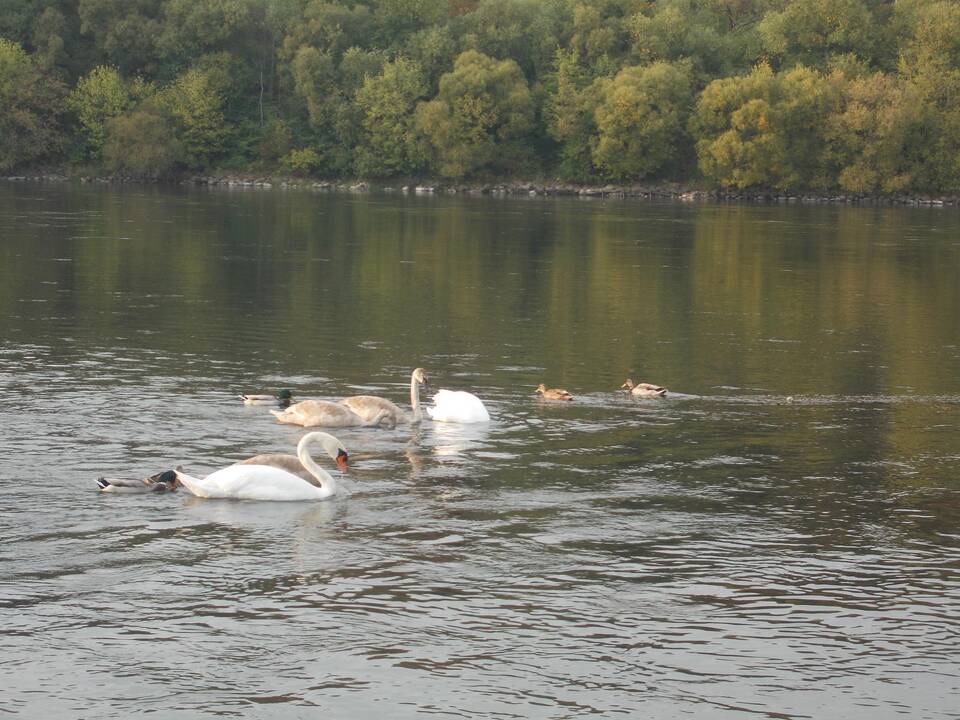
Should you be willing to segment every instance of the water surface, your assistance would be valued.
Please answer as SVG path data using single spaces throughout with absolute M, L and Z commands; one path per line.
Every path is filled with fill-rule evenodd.
M 585 717 L 960 718 L 960 215 L 954 210 L 785 206 L 662 205 L 627 201 L 529 200 L 7 185 L 0 194 L 0 713 L 28 717 L 313 717 L 564 718 Z M 288 387 L 306 398 L 376 392 L 405 405 L 410 371 L 424 366 L 435 388 L 469 389 L 483 398 L 494 417 L 490 425 L 337 430 L 353 461 L 333 502 L 298 504 L 199 500 L 185 495 L 112 496 L 95 492 L 98 475 L 143 476 L 180 463 L 199 475 L 258 452 L 290 452 L 302 433 L 234 396 Z M 627 376 L 668 386 L 665 401 L 634 400 L 615 391 Z M 532 393 L 539 381 L 572 391 L 573 404 L 541 402 Z

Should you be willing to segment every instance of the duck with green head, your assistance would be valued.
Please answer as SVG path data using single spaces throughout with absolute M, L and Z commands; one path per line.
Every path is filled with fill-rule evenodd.
M 245 405 L 278 405 L 281 407 L 288 407 L 293 401 L 293 394 L 291 390 L 287 389 L 283 389 L 278 391 L 275 395 L 261 394 L 243 394 L 239 396 L 243 401 Z

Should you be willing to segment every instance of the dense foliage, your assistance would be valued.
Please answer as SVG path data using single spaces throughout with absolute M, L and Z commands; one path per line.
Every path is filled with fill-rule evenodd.
M 450 178 L 537 175 L 576 181 L 700 180 L 724 187 L 871 193 L 954 191 L 960 190 L 960 4 L 955 0 L 0 0 L 0 172 L 47 163 L 157 177 L 188 171 L 282 170 L 300 174 L 380 178 L 434 174 Z

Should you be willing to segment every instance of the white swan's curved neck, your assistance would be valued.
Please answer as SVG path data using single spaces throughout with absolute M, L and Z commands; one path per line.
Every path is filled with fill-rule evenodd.
M 412 422 L 420 422 L 422 419 L 422 410 L 420 406 L 419 391 L 419 386 L 420 384 L 416 376 L 416 370 L 411 377 L 410 395 L 412 410 Z
M 317 480 L 322 491 L 328 495 L 333 495 L 336 491 L 336 480 L 314 461 L 309 451 L 309 446 L 319 439 L 316 434 L 312 433 L 303 437 L 298 444 L 297 451 L 297 456 L 301 463 Z

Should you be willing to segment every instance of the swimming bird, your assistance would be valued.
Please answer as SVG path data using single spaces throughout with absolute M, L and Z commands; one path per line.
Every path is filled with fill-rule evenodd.
M 555 400 L 572 401 L 573 397 L 569 392 L 564 389 L 545 388 L 545 384 L 541 383 L 536 389 L 536 393 L 540 394 L 543 399 Z
M 96 482 L 101 492 L 130 493 L 159 492 L 174 492 L 179 485 L 175 471 L 167 470 L 143 479 L 115 478 L 99 477 Z
M 343 445 L 333 436 L 323 432 L 316 431 L 308 433 L 301 438 L 297 446 L 297 458 L 304 468 L 312 475 L 316 482 L 311 483 L 288 471 L 272 465 L 237 463 L 217 471 L 201 479 L 176 471 L 176 477 L 193 495 L 205 498 L 223 498 L 276 501 L 291 501 L 322 500 L 330 497 L 336 493 L 337 485 L 333 477 L 315 462 L 310 454 L 310 445 L 319 444 L 327 454 L 341 465 L 346 462 L 348 454 Z
M 667 389 L 650 383 L 643 383 L 635 384 L 629 377 L 619 389 L 627 389 L 632 395 L 640 397 L 665 397 L 667 394 Z
M 305 400 L 292 405 L 284 410 L 270 410 L 276 417 L 279 422 L 307 427 L 328 427 L 377 426 L 383 423 L 385 427 L 392 428 L 396 424 L 389 410 L 382 409 L 378 411 L 368 420 L 358 415 L 348 407 L 335 402 L 323 400 Z
M 258 405 L 275 404 L 285 408 L 293 402 L 293 393 L 288 389 L 281 389 L 276 395 L 260 394 L 243 394 L 239 395 L 245 405 Z
M 366 421 L 373 419 L 382 409 L 388 411 L 395 424 L 420 422 L 422 418 L 419 396 L 419 386 L 428 382 L 422 368 L 417 368 L 411 373 L 410 396 L 412 410 L 409 414 L 388 399 L 376 396 L 363 395 L 347 397 L 338 402 L 348 408 Z
M 455 423 L 471 423 L 486 422 L 490 421 L 490 416 L 482 401 L 474 394 L 464 391 L 454 391 L 441 389 L 433 397 L 434 405 L 426 409 L 433 421 Z

